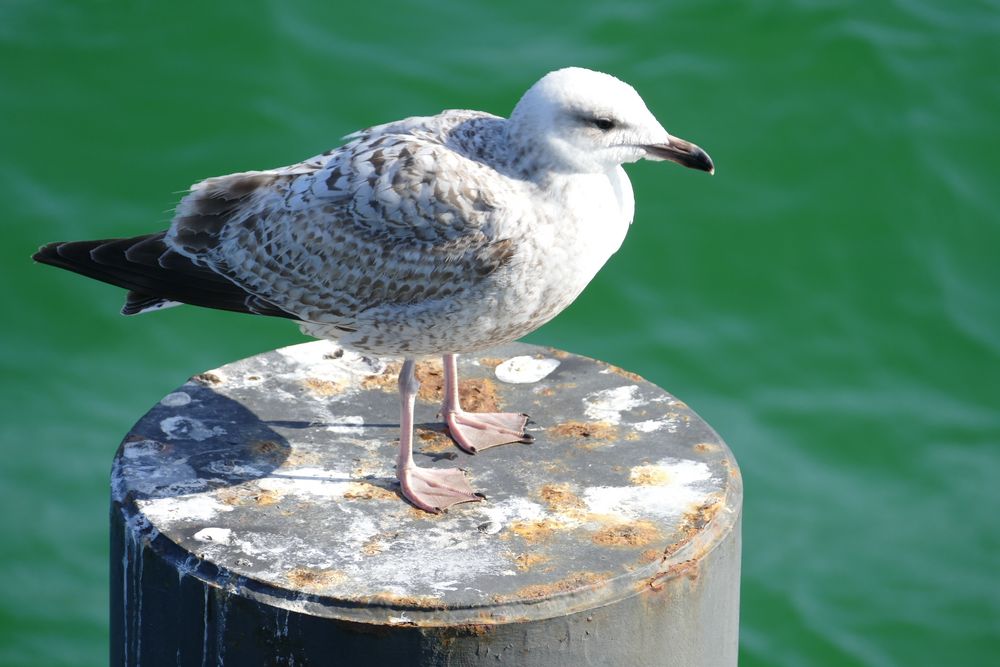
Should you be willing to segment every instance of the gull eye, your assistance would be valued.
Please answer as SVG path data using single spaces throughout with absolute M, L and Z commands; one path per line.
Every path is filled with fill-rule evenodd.
M 591 120 L 593 125 L 602 131 L 608 131 L 614 128 L 616 125 L 615 121 L 609 118 L 603 117 L 598 117 Z

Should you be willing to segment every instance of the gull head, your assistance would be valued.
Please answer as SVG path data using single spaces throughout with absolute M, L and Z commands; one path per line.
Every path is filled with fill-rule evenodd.
M 510 139 L 527 153 L 541 159 L 553 170 L 575 173 L 594 173 L 607 172 L 622 164 L 644 159 L 673 161 L 684 166 L 714 173 L 714 166 L 708 155 L 698 146 L 669 134 L 650 112 L 637 92 L 629 85 L 610 75 L 572 66 L 549 73 L 532 86 L 522 97 L 511 114 L 508 132 Z

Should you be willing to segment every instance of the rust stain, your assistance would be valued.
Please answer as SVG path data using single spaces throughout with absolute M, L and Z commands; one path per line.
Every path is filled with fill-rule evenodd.
M 320 397 L 328 397 L 342 393 L 345 388 L 344 384 L 318 378 L 307 378 L 301 382 L 305 389 L 314 395 Z
M 556 519 L 550 518 L 544 519 L 513 522 L 509 526 L 510 531 L 519 536 L 527 542 L 534 543 L 546 540 L 552 537 L 554 533 L 567 527 L 565 523 Z
M 488 368 L 492 370 L 502 363 L 503 363 L 504 359 L 495 357 L 483 357 L 479 359 L 480 365 L 484 367 Z
M 699 443 L 694 445 L 694 450 L 700 452 L 710 452 L 715 451 L 719 449 L 718 445 L 711 443 Z
M 656 465 L 641 465 L 633 467 L 630 471 L 629 477 L 632 484 L 642 486 L 662 486 L 667 484 L 672 480 L 669 472 L 665 467 Z
M 663 555 L 662 551 L 655 549 L 648 549 L 639 554 L 638 560 L 643 563 L 651 563 L 662 559 Z
M 542 500 L 555 515 L 560 528 L 568 528 L 584 524 L 599 524 L 606 527 L 618 527 L 621 523 L 620 515 L 596 513 L 588 511 L 585 501 L 574 492 L 571 484 L 565 483 L 543 485 L 538 494 Z
M 499 410 L 499 399 L 495 384 L 487 379 L 471 379 L 459 382 L 459 393 L 463 408 L 472 412 L 495 412 Z M 440 360 L 419 361 L 415 366 L 415 374 L 420 386 L 417 397 L 421 400 L 431 402 L 439 402 L 443 401 L 444 376 L 443 367 Z M 368 390 L 374 389 L 394 393 L 398 391 L 398 375 L 401 368 L 401 362 L 390 362 L 382 374 L 367 376 L 361 383 L 362 388 Z
M 527 553 L 520 553 L 513 557 L 513 560 L 518 570 L 525 571 L 532 569 L 537 566 L 550 560 L 550 558 L 541 554 Z
M 343 497 L 348 500 L 395 500 L 399 498 L 396 493 L 390 490 L 377 485 L 361 481 L 363 482 L 352 482 L 348 484 L 344 493 Z
M 605 367 L 611 372 L 633 382 L 646 382 L 645 378 L 633 372 L 625 370 L 615 365 L 607 363 L 604 363 Z
M 558 359 L 566 359 L 573 355 L 564 350 L 555 348 L 548 348 L 548 353 L 552 356 Z
M 438 512 L 432 513 L 417 508 L 407 503 L 408 520 L 419 524 L 438 521 L 444 521 L 450 519 L 449 508 Z M 461 509 L 464 503 L 456 506 L 450 509 Z
M 253 496 L 254 502 L 259 506 L 265 506 L 278 503 L 282 499 L 282 495 L 272 490 L 262 490 Z
M 386 365 L 384 372 L 378 375 L 370 375 L 364 378 L 360 384 L 361 388 L 365 390 L 379 390 L 389 392 L 394 392 L 398 391 L 398 376 L 401 366 L 401 362 L 391 362 Z
M 361 551 L 363 555 L 370 556 L 376 555 L 384 551 L 385 545 L 381 541 L 372 539 L 368 541 L 362 546 Z
M 232 506 L 241 506 L 248 505 L 267 506 L 279 503 L 284 496 L 276 491 L 260 489 L 255 486 L 240 485 L 222 488 L 216 491 L 216 497 L 220 503 Z
M 323 457 L 317 452 L 301 449 L 292 449 L 283 463 L 283 468 L 293 468 L 319 464 L 323 462 Z
M 663 589 L 667 581 L 683 576 L 692 581 L 697 581 L 699 574 L 699 559 L 692 558 L 671 565 L 665 570 L 656 574 L 647 582 L 649 587 L 653 590 L 658 592 Z
M 606 422 L 590 422 L 568 421 L 547 429 L 547 432 L 559 437 L 574 438 L 584 438 L 596 440 L 612 440 L 616 438 L 618 430 L 615 426 Z
M 217 374 L 210 372 L 205 372 L 195 375 L 190 379 L 194 381 L 206 385 L 217 385 L 223 382 L 222 378 Z
M 271 440 L 259 440 L 252 443 L 251 450 L 254 454 L 269 457 L 281 452 L 282 446 L 278 443 Z
M 438 430 L 431 428 L 424 428 L 422 427 L 417 429 L 417 435 L 421 442 L 420 450 L 429 453 L 443 453 L 455 450 L 455 444 L 449 436 L 444 428 Z
M 604 528 L 593 534 L 592 539 L 595 543 L 605 546 L 626 546 L 630 547 L 645 546 L 661 538 L 660 530 L 650 521 L 640 520 L 632 522 L 621 523 Z
M 600 583 L 606 579 L 606 575 L 593 572 L 576 572 L 568 575 L 565 579 L 548 584 L 540 584 L 530 585 L 520 589 L 509 596 L 497 596 L 497 602 L 507 601 L 508 599 L 519 600 L 538 599 L 569 592 L 594 585 Z
M 678 531 L 681 535 L 664 551 L 664 557 L 668 557 L 686 544 L 700 532 L 713 520 L 724 504 L 718 497 L 712 497 L 701 505 L 695 506 L 683 515 L 679 524 Z
M 443 400 L 443 396 L 444 376 L 443 367 L 440 360 L 417 362 L 415 366 L 415 374 L 420 386 L 418 393 L 418 398 L 427 401 L 439 402 Z
M 482 412 L 486 413 L 499 412 L 501 408 L 499 396 L 494 382 L 488 379 L 471 379 L 459 382 L 459 394 L 463 409 L 473 412 Z
M 258 440 L 250 444 L 250 453 L 256 459 L 262 459 L 267 462 L 276 466 L 280 464 L 289 448 L 271 440 Z
M 556 512 L 564 512 L 583 509 L 586 506 L 582 499 L 573 492 L 571 486 L 567 483 L 561 483 L 559 484 L 546 484 L 540 490 L 539 494 L 541 498 L 548 506 L 552 510 Z
M 420 386 L 418 397 L 423 400 L 435 400 L 440 401 L 443 397 L 443 368 L 440 360 L 419 361 L 415 366 L 415 374 Z M 403 364 L 398 361 L 387 363 L 384 372 L 378 375 L 369 375 L 361 381 L 361 388 L 367 390 L 379 390 L 392 393 L 398 392 L 398 376 Z
M 322 589 L 341 582 L 347 579 L 347 575 L 343 572 L 335 570 L 325 570 L 312 568 L 300 567 L 291 570 L 285 573 L 285 579 L 296 589 L 300 590 L 313 591 Z
M 428 596 L 406 596 L 396 594 L 386 591 L 375 594 L 368 599 L 372 602 L 383 605 L 428 609 L 442 609 L 446 607 L 439 598 Z
M 443 647 L 448 648 L 452 646 L 457 638 L 464 637 L 472 637 L 483 638 L 489 635 L 493 631 L 496 621 L 489 619 L 493 623 L 468 623 L 456 625 L 439 627 L 429 626 L 440 632 L 439 639 Z M 420 626 L 425 625 L 418 622 L 414 624 Z M 450 660 L 447 664 L 451 664 Z
M 713 497 L 702 504 L 695 507 L 683 516 L 682 523 L 691 527 L 692 530 L 700 531 L 713 520 L 723 506 L 723 504 L 718 497 Z
M 363 555 L 370 556 L 383 552 L 387 546 L 387 542 L 390 542 L 398 537 L 398 532 L 384 533 L 373 536 L 362 545 L 361 551 Z
M 215 494 L 218 501 L 226 505 L 235 506 L 246 504 L 246 500 L 249 494 L 245 488 L 237 487 L 220 488 Z
M 388 460 L 381 456 L 370 455 L 355 461 L 355 466 L 352 470 L 352 477 L 356 479 L 362 479 L 385 475 L 387 471 Z

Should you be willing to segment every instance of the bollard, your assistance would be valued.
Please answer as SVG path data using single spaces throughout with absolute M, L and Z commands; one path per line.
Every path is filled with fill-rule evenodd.
M 111 663 L 115 665 L 535 665 L 725 666 L 737 664 L 742 483 L 736 461 L 715 432 L 683 403 L 639 376 L 598 361 L 549 348 L 514 343 L 460 359 L 462 405 L 470 410 L 522 410 L 532 415 L 533 445 L 508 444 L 473 456 L 458 451 L 434 416 L 441 399 L 441 362 L 418 363 L 417 463 L 463 468 L 486 501 L 459 505 L 438 516 L 419 511 L 403 501 L 393 476 L 398 428 L 397 363 L 368 359 L 321 341 L 280 349 L 200 374 L 160 401 L 127 435 L 113 460 L 111 512 Z

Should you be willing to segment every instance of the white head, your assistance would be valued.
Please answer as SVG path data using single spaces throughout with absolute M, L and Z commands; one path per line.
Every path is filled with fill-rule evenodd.
M 670 135 L 650 112 L 637 92 L 629 85 L 610 75 L 581 68 L 572 67 L 551 72 L 534 84 L 522 97 L 511 114 L 508 133 L 512 140 L 547 161 L 554 170 L 581 173 L 607 172 L 621 164 L 645 159 L 674 161 L 686 166 L 712 172 L 714 168 L 708 155 L 695 145 Z

